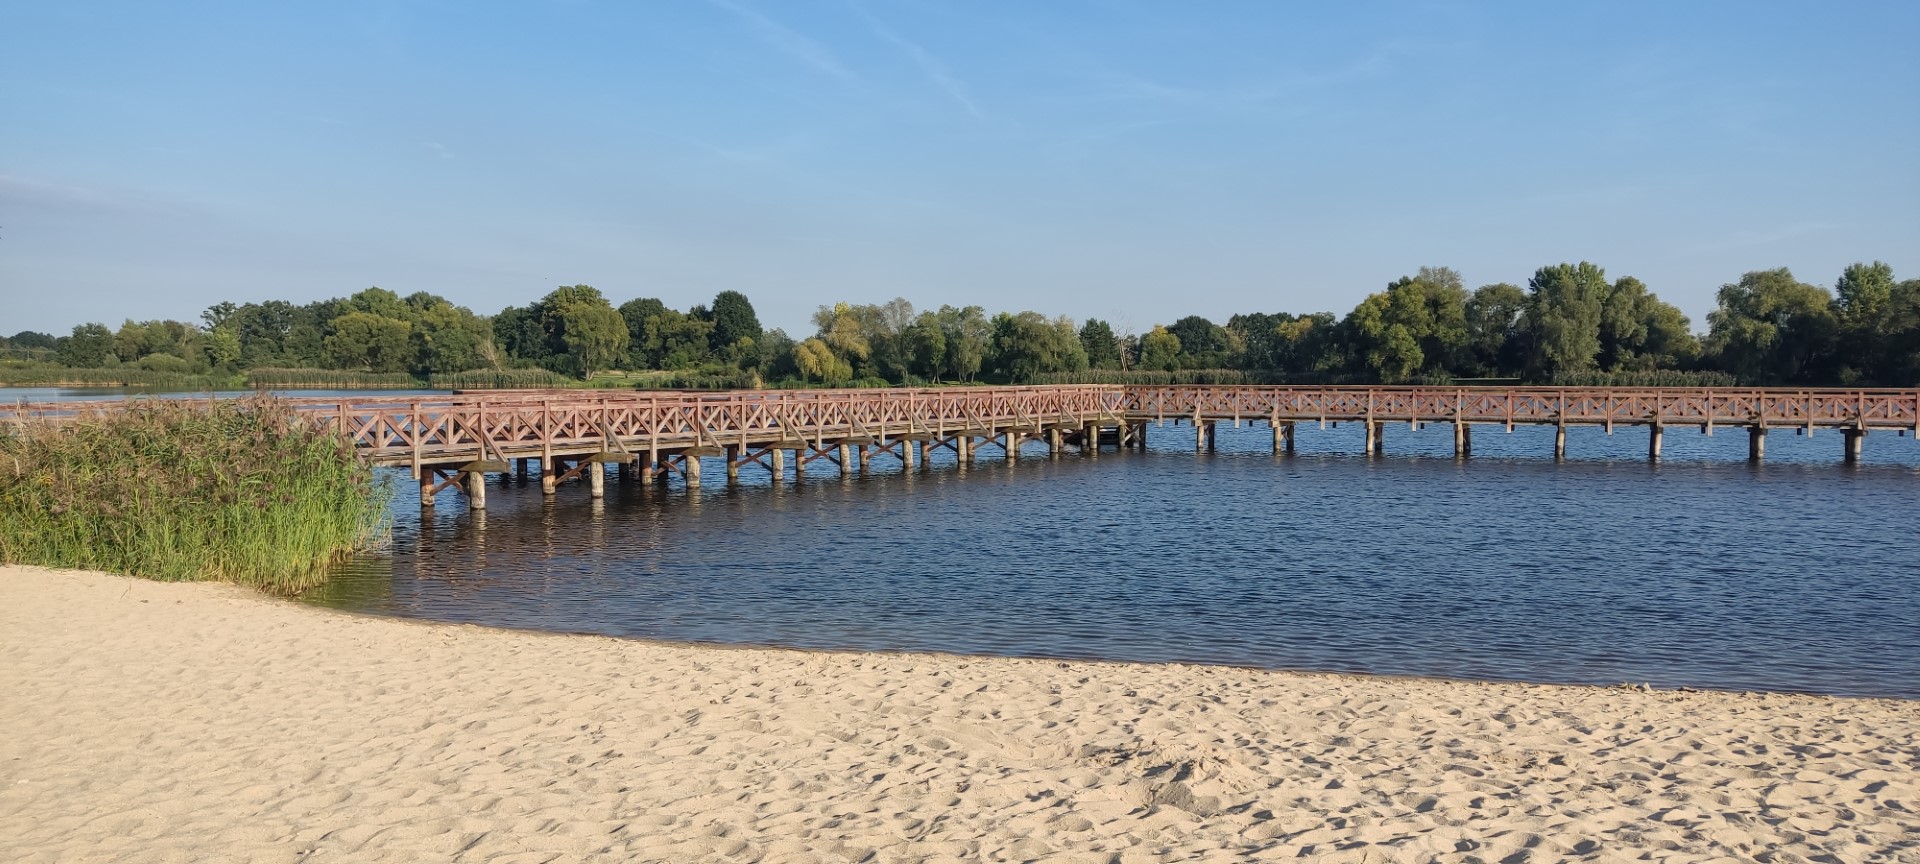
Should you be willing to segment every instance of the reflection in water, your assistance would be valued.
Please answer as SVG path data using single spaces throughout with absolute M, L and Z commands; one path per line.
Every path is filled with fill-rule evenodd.
M 1645 430 L 1572 429 L 1567 462 L 1550 460 L 1552 429 L 1478 430 L 1474 459 L 1455 462 L 1448 428 L 1392 428 L 1385 460 L 1358 457 L 1360 428 L 1301 428 L 1299 457 L 1273 457 L 1268 429 L 1220 425 L 1218 455 L 1194 455 L 1190 428 L 1153 430 L 1153 451 L 1050 460 L 1033 444 L 1016 464 L 993 455 L 961 470 L 947 451 L 913 472 L 880 455 L 866 474 L 842 477 L 818 461 L 804 480 L 770 484 L 763 469 L 743 468 L 741 485 L 728 487 L 716 459 L 704 489 L 609 481 L 604 502 L 572 483 L 548 500 L 533 480 L 500 479 L 484 513 L 467 512 L 452 495 L 425 517 L 402 488 L 392 553 L 363 558 L 310 601 L 409 617 L 695 641 L 1208 662 L 1405 674 L 1920 696 L 1920 559 L 1912 515 L 1920 499 L 1920 442 L 1888 434 L 1868 439 L 1865 465 L 1841 467 L 1839 434 L 1772 434 L 1766 464 L 1747 465 L 1745 435 L 1668 433 L 1666 462 L 1644 462 Z

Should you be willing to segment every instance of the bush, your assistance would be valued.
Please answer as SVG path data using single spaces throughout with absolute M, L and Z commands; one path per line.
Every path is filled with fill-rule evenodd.
M 101 570 L 165 581 L 221 580 L 290 593 L 321 583 L 330 564 L 378 540 L 384 528 L 386 496 L 343 435 L 317 428 L 277 398 L 252 397 L 235 401 L 133 400 L 124 408 L 60 420 L 32 419 L 0 435 L 0 562 Z
M 253 388 L 280 389 L 315 388 L 346 389 L 403 389 L 420 387 L 421 381 L 406 373 L 377 373 L 361 371 L 308 368 L 287 368 L 261 367 L 250 370 L 247 374 L 248 383 Z
M 156 353 L 140 358 L 137 365 L 142 369 L 147 371 L 182 375 L 189 374 L 192 370 L 192 364 L 187 360 L 167 353 Z

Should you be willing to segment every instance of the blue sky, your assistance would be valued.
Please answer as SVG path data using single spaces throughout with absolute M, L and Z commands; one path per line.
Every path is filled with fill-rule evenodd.
M 1911 279 L 1920 265 L 1920 3 L 1562 3 L 782 2 L 739 0 L 640 2 L 14 3 L 0 7 L 0 330 L 66 330 L 83 320 L 190 318 L 218 299 L 319 299 L 369 287 L 434 291 L 487 314 L 564 284 L 592 283 L 615 301 L 655 295 L 682 309 L 727 288 L 747 292 L 768 324 L 798 331 L 818 303 L 892 299 L 1107 318 L 1136 331 L 1194 312 L 1222 321 L 1235 311 L 1339 311 L 1421 265 L 1452 265 L 1472 284 L 1523 280 L 1540 265 L 1583 258 L 1644 281 L 1703 325 L 1716 288 L 1747 270 L 1789 265 L 1803 279 L 1829 285 L 1849 261 L 1880 258 Z

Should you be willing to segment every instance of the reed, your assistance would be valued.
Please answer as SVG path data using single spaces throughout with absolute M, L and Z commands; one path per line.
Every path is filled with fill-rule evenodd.
M 1553 377 L 1551 383 L 1556 386 L 1647 387 L 1738 387 L 1741 383 L 1735 376 L 1719 371 L 1646 370 L 1634 371 L 1563 373 Z
M 576 387 L 581 386 L 581 381 L 543 369 L 506 369 L 502 370 L 472 370 L 460 372 L 433 374 L 428 383 L 432 389 L 546 389 Z
M 383 538 L 388 494 L 340 433 L 315 427 L 277 398 L 258 396 L 231 401 L 134 400 L 124 409 L 59 420 L 30 420 L 0 432 L 0 562 L 100 570 L 166 581 L 219 580 L 290 594 L 321 583 L 332 563 Z
M 410 374 L 402 372 L 384 373 L 306 368 L 284 368 L 262 367 L 250 370 L 247 374 L 247 382 L 251 388 L 284 389 L 307 388 L 350 389 L 409 389 L 422 387 L 422 382 Z
M 34 364 L 33 365 L 0 367 L 0 386 L 87 387 L 132 387 L 160 390 L 186 391 L 228 389 L 238 386 L 240 379 L 236 376 L 214 374 L 200 375 L 140 369 L 133 365 L 111 368 L 73 368 Z

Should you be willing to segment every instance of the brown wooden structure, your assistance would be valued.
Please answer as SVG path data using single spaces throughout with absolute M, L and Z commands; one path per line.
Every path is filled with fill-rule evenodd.
M 345 431 L 372 464 L 408 467 L 420 482 L 422 505 L 431 508 L 438 492 L 451 486 L 469 494 L 473 508 L 485 507 L 485 474 L 514 471 L 526 477 L 530 461 L 539 460 L 542 490 L 583 477 L 596 497 L 603 494 L 607 465 L 617 465 L 623 478 L 661 478 L 678 473 L 690 487 L 700 485 L 703 459 L 722 459 L 729 480 L 746 467 L 783 476 L 790 458 L 797 474 L 828 464 L 841 473 L 868 468 L 874 458 L 893 459 L 910 468 L 946 448 L 965 464 L 986 450 L 1016 460 L 1026 442 L 1043 441 L 1052 455 L 1068 447 L 1092 456 L 1104 445 L 1144 448 L 1148 423 L 1191 422 L 1197 449 L 1212 449 L 1215 424 L 1251 422 L 1271 427 L 1276 454 L 1292 453 L 1298 423 L 1364 423 L 1366 453 L 1381 454 L 1387 424 L 1451 424 L 1457 457 L 1470 456 L 1473 425 L 1554 425 L 1556 457 L 1564 457 L 1568 425 L 1649 426 L 1649 457 L 1657 459 L 1667 426 L 1746 429 L 1752 460 L 1762 459 L 1767 429 L 1839 430 L 1846 462 L 1857 460 L 1865 434 L 1875 429 L 1920 435 L 1920 390 L 1689 388 L 1510 388 L 1090 385 L 847 390 L 682 392 L 504 391 L 433 397 L 295 398 L 287 400 L 314 422 Z M 0 406 L 0 418 L 69 417 L 122 405 L 116 401 Z

